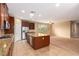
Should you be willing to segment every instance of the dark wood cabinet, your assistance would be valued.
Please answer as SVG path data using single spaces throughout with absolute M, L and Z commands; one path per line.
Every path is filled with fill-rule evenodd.
M 8 20 L 8 14 L 9 16 L 8 12 L 8 8 L 6 4 L 4 3 L 0 3 L 0 30 L 3 25 L 4 20 Z
M 30 46 L 36 50 L 37 49 L 47 46 L 49 46 L 50 42 L 50 36 L 49 35 L 45 36 L 32 36 L 28 34 L 28 36 L 26 37 L 28 37 L 27 41 L 30 45 Z
M 6 6 L 6 3 L 0 3 L 0 29 L 4 30 L 4 34 L 13 34 L 14 32 L 14 17 L 9 16 L 7 4 Z M 9 23 L 10 27 L 11 28 L 6 29 L 5 26 L 6 26 L 4 22 L 5 21 L 7 21 Z
M 1 3 L 0 5 L 0 30 L 1 28 Z
M 42 38 L 44 44 L 42 45 L 45 46 L 49 45 L 50 41 L 50 36 L 46 36 Z
M 10 25 L 10 28 L 8 29 L 4 29 L 4 33 L 7 34 L 14 34 L 14 17 L 10 16 L 9 17 L 8 21 Z
M 43 39 L 42 38 L 44 37 L 33 37 L 33 45 L 34 49 L 37 49 L 43 47 Z
M 29 29 L 35 29 L 35 24 L 33 23 L 29 23 Z
M 2 25 L 2 21 L 4 18 L 4 17 L 3 14 L 4 16 L 3 8 L 4 10 L 3 5 L 4 4 L 0 3 L 0 30 Z
M 33 40 L 33 47 L 34 49 L 38 49 L 49 45 L 50 43 L 50 36 L 40 36 L 38 37 L 34 37 Z
M 0 30 L 1 28 L 1 15 L 0 17 Z
M 22 26 L 27 27 L 29 27 L 30 31 L 31 30 L 35 29 L 35 23 L 33 23 L 28 21 L 22 20 Z
M 24 20 L 22 20 L 22 26 L 27 27 L 29 27 L 29 22 Z

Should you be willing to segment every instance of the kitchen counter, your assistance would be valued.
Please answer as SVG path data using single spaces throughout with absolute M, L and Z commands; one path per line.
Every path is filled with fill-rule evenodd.
M 34 33 L 28 33 L 27 36 L 27 41 L 30 45 L 30 46 L 36 50 L 37 49 L 47 46 L 49 46 L 50 42 L 50 35 L 39 33 L 38 34 Z
M 10 38 L 7 37 L 5 38 L 0 39 L 0 55 L 4 56 L 9 55 L 11 55 L 12 52 L 11 51 L 13 46 L 12 46 L 14 41 L 13 37 L 8 37 Z
M 36 33 L 29 33 L 27 34 L 34 37 L 43 36 L 48 36 L 48 34 Z
M 13 34 L 3 34 L 1 35 L 0 33 L 0 39 L 10 38 L 13 37 Z

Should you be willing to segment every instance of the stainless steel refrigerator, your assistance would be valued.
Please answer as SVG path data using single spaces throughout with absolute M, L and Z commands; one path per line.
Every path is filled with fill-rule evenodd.
M 26 39 L 26 35 L 25 34 L 29 31 L 29 27 L 22 27 L 22 39 Z

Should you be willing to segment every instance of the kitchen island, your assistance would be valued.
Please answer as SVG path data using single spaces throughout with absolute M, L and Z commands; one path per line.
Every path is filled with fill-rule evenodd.
M 27 36 L 27 41 L 33 49 L 36 49 L 34 50 L 47 46 L 49 46 L 50 42 L 50 35 L 38 33 L 37 34 L 35 33 L 28 33 Z

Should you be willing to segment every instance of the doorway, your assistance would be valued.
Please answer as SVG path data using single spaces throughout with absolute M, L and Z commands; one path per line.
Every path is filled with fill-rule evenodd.
M 79 38 L 79 21 L 75 21 L 71 22 L 71 37 L 78 38 Z

